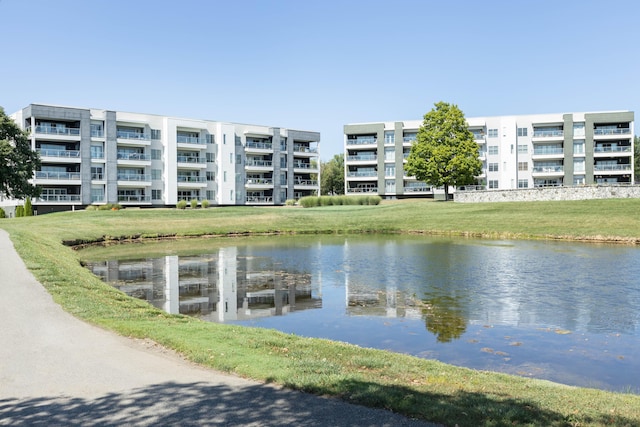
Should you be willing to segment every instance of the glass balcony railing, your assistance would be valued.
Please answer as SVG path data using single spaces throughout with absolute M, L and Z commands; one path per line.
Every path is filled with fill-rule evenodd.
M 534 166 L 533 168 L 533 172 L 536 173 L 559 173 L 563 172 L 563 166 Z
M 347 145 L 360 145 L 377 144 L 377 138 L 373 136 L 369 136 L 371 137 L 360 137 L 353 139 L 347 139 Z
M 193 156 L 178 156 L 177 158 L 177 162 L 180 163 L 186 163 L 201 164 L 206 163 L 206 158 Z
M 533 155 L 556 155 L 563 154 L 564 152 L 562 147 L 552 147 L 548 148 L 542 147 L 535 147 L 534 150 Z
M 632 169 L 632 165 L 630 164 L 597 164 L 597 162 L 594 166 L 594 171 L 631 171 Z
M 368 187 L 361 187 L 349 188 L 347 189 L 347 193 L 377 193 L 378 189 L 376 186 L 372 186 Z
M 104 178 L 104 174 L 102 173 L 92 173 L 91 175 L 91 179 L 94 180 L 103 180 Z
M 245 164 L 245 166 L 265 167 L 271 167 L 273 166 L 273 162 L 269 160 L 248 160 Z
M 247 196 L 246 199 L 246 203 L 271 203 L 274 201 L 273 200 L 272 196 Z
M 355 155 L 347 156 L 347 161 L 376 161 L 377 159 L 377 155 L 373 154 L 369 154 L 371 155 Z
M 630 128 L 595 128 L 594 131 L 594 135 L 624 135 L 629 134 L 631 133 Z
M 273 185 L 273 181 L 274 182 L 272 178 L 247 178 L 246 180 L 246 184 L 267 185 Z
M 118 194 L 118 201 L 123 203 L 138 202 L 149 202 L 151 201 L 150 196 L 142 195 L 124 195 Z
M 348 177 L 377 177 L 377 172 L 375 171 L 349 171 L 347 174 Z
M 293 167 L 299 169 L 311 169 L 313 168 L 311 164 L 309 163 L 298 162 L 294 162 Z
M 80 128 L 61 127 L 57 127 L 45 125 L 37 125 L 35 128 L 35 133 L 45 134 L 52 135 L 75 136 L 80 136 Z M 31 132 L 31 127 L 27 127 L 26 130 Z
M 258 142 L 247 142 L 246 144 L 246 148 L 263 149 L 268 150 L 272 150 L 274 144 L 270 143 Z
M 200 144 L 206 144 L 207 140 L 204 138 L 193 136 L 181 135 L 177 135 L 177 142 L 179 143 Z
M 177 175 L 177 182 L 182 183 L 186 183 L 184 182 L 191 183 L 199 183 L 206 182 L 206 177 L 202 176 Z
M 150 140 L 150 136 L 147 134 L 142 132 L 122 131 L 118 130 L 116 135 L 118 139 L 139 140 Z
M 36 171 L 36 179 L 59 180 L 81 180 L 80 172 L 62 172 L 40 171 Z
M 146 174 L 118 174 L 116 178 L 120 181 L 150 181 L 150 175 Z
M 598 146 L 594 147 L 594 152 L 597 153 L 610 153 L 627 152 L 631 152 L 631 146 Z
M 68 150 L 46 149 L 40 149 L 36 151 L 38 151 L 41 157 L 46 157 L 69 158 L 80 158 L 80 151 L 76 150 Z
M 424 185 L 420 186 L 405 186 L 402 190 L 406 193 L 416 193 L 429 192 L 431 191 L 431 187 Z
M 37 200 L 41 202 L 81 202 L 81 196 L 74 194 L 63 194 L 53 195 L 41 194 Z
M 117 159 L 120 160 L 146 161 L 150 161 L 151 160 L 151 156 L 147 154 L 134 152 L 118 152 L 117 155 Z
M 91 137 L 95 137 L 100 138 L 104 137 L 104 131 L 102 130 L 98 130 L 94 129 L 92 130 L 91 131 Z
M 317 153 L 318 151 L 318 149 L 304 145 L 294 144 L 294 151 L 296 152 L 313 153 Z
M 559 129 L 557 130 L 534 130 L 533 133 L 533 137 L 562 137 L 565 135 L 564 134 L 563 130 Z

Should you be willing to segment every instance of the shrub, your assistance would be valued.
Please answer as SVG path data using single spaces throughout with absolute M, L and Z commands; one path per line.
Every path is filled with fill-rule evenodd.
M 294 199 L 287 199 L 285 203 L 285 206 L 295 206 L 295 202 L 296 203 Z
M 30 198 L 26 198 L 24 206 L 24 216 L 33 216 L 33 210 L 31 200 Z
M 176 208 L 184 210 L 187 206 L 187 202 L 185 200 L 181 200 L 176 204 Z
M 332 201 L 332 196 L 320 196 L 319 201 L 320 206 L 329 206 L 333 204 Z
M 96 211 L 98 210 L 98 206 L 94 205 L 90 205 L 85 208 L 86 211 Z
M 196 209 L 198 205 L 198 203 L 197 199 L 192 199 L 190 202 L 190 206 L 192 209 Z
M 316 207 L 319 205 L 319 198 L 315 196 L 307 196 L 302 198 L 297 202 L 301 205 L 301 206 L 305 208 Z
M 378 205 L 381 203 L 382 199 L 380 196 L 376 195 L 374 196 L 367 196 L 369 205 Z
M 6 214 L 4 210 L 5 209 L 0 208 L 0 218 L 6 218 Z
M 15 213 L 15 217 L 21 217 L 25 216 L 24 213 L 24 206 L 20 205 L 18 206 L 16 206 Z
M 113 203 L 106 203 L 108 204 L 100 205 L 99 205 L 97 209 L 100 210 L 118 210 L 122 209 L 121 205 Z
M 203 199 L 205 200 L 202 200 L 201 204 L 202 208 L 208 208 L 210 205 L 209 201 L 207 199 Z

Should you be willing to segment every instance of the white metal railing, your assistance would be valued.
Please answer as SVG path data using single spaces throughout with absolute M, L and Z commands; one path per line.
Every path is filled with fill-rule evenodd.
M 151 160 L 151 156 L 148 154 L 133 152 L 118 152 L 117 155 L 117 159 L 120 160 L 126 160 L 147 161 Z
M 432 188 L 428 186 L 405 186 L 402 190 L 406 193 L 419 192 L 428 192 L 432 191 Z
M 117 176 L 117 180 L 122 181 L 150 181 L 150 175 L 144 174 L 118 174 Z
M 357 188 L 348 188 L 347 191 L 349 193 L 377 193 L 378 189 L 377 187 L 365 187 L 361 188 L 359 187 Z
M 46 149 L 40 149 L 36 151 L 38 151 L 42 157 L 47 157 L 70 158 L 80 158 L 80 151 L 76 150 L 68 150 Z
M 80 128 L 60 127 L 56 127 L 44 125 L 37 125 L 35 128 L 35 133 L 39 133 L 51 135 L 59 135 L 76 136 L 80 136 Z M 31 127 L 27 127 L 26 130 L 31 132 Z
M 533 172 L 536 173 L 552 173 L 563 172 L 563 166 L 534 166 L 533 168 Z
M 273 200 L 272 196 L 247 196 L 246 198 L 246 202 L 249 203 L 271 203 L 274 201 Z
M 36 171 L 36 178 L 39 179 L 65 180 L 81 180 L 80 172 L 63 172 L 41 171 Z
M 118 130 L 116 134 L 117 138 L 121 139 L 140 140 L 150 140 L 150 136 L 147 134 L 142 132 L 122 131 Z
M 598 153 L 619 152 L 631 152 L 631 146 L 597 146 L 595 147 L 594 148 L 594 152 Z
M 631 171 L 632 169 L 632 165 L 630 164 L 595 164 L 594 167 L 594 171 Z
M 150 196 L 142 195 L 124 195 L 118 194 L 118 201 L 126 203 L 131 202 L 150 202 Z
M 246 180 L 246 184 L 253 184 L 268 185 L 272 185 L 274 181 L 273 180 L 272 178 L 249 178 L 247 179 Z
M 618 135 L 629 134 L 631 133 L 630 128 L 595 128 L 594 131 L 594 135 Z

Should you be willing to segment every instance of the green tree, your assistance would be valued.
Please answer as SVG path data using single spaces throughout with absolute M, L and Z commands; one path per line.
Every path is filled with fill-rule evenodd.
M 39 157 L 37 153 L 31 149 L 27 133 L 21 130 L 15 122 L 5 114 L 4 109 L 0 106 L 0 192 L 9 198 L 20 199 L 28 197 L 37 197 L 41 191 L 28 181 L 33 178 L 34 172 L 39 166 Z
M 482 164 L 479 158 L 479 150 L 472 133 L 468 129 L 464 114 L 456 105 L 442 102 L 435 103 L 435 108 L 426 114 L 412 146 L 405 168 L 406 175 L 414 176 L 418 179 L 434 186 L 444 186 L 446 201 L 449 197 L 449 186 L 453 186 L 473 184 L 482 170 Z
M 636 183 L 640 182 L 640 136 L 634 136 L 634 177 Z
M 25 201 L 24 208 L 24 216 L 33 216 L 33 210 L 31 201 L 30 197 L 27 197 Z
M 345 179 L 344 164 L 344 154 L 336 154 L 329 162 L 321 162 L 321 195 L 340 195 L 344 194 Z

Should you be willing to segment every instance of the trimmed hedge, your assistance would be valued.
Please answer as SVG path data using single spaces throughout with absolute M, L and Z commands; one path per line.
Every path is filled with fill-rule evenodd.
M 383 201 L 381 197 L 376 195 L 360 196 L 347 196 L 341 195 L 339 196 L 309 196 L 301 198 L 298 202 L 304 208 L 324 206 L 355 205 L 379 205 Z

